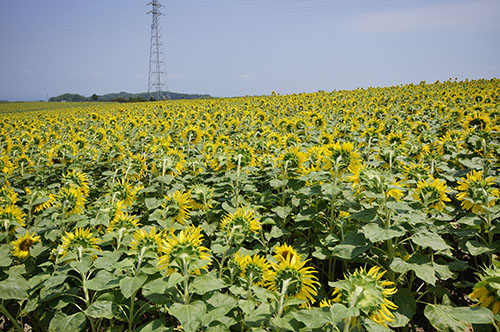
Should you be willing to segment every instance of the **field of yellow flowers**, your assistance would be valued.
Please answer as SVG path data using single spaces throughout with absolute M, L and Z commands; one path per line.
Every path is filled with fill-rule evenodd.
M 305 94 L 128 104 L 106 103 L 1 103 L 0 113 L 0 329 L 16 331 L 132 331 L 143 332 L 178 331 L 427 331 L 499 331 L 500 323 L 500 190 L 500 80 L 494 79 L 397 86 Z

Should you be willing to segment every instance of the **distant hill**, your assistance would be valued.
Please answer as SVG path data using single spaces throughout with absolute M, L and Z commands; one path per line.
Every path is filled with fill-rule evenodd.
M 87 97 L 83 96 L 83 95 L 66 93 L 55 97 L 51 97 L 48 101 L 57 102 L 79 102 L 92 101 L 115 102 L 141 102 L 153 100 L 156 100 L 156 93 L 149 93 L 145 92 L 141 93 L 128 93 L 123 91 L 118 93 L 112 93 L 101 95 L 94 95 Z M 189 94 L 172 92 L 162 91 L 161 94 L 161 100 L 193 99 L 205 99 L 212 98 L 209 94 Z

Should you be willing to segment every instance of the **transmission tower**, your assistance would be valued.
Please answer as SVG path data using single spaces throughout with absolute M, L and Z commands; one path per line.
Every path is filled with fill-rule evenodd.
M 162 14 L 159 7 L 163 7 L 158 0 L 153 0 L 146 5 L 152 5 L 152 10 L 147 14 L 152 14 L 150 49 L 149 69 L 148 86 L 148 93 L 152 93 L 156 92 L 156 99 L 160 100 L 162 96 L 161 95 L 162 88 L 164 84 L 162 81 L 162 74 L 164 74 L 162 68 L 164 65 L 161 37 L 160 33 L 159 18 Z

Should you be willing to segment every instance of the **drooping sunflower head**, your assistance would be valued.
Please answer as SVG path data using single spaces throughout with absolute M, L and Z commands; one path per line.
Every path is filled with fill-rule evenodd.
M 496 315 L 500 312 L 500 262 L 494 260 L 491 267 L 483 269 L 483 272 L 478 274 L 480 279 L 475 285 L 472 292 L 468 295 L 471 300 L 475 302 L 472 306 L 477 307 L 478 306 L 488 308 Z M 500 320 L 497 319 L 497 324 L 500 324 Z
M 167 275 L 177 271 L 184 274 L 187 273 L 192 273 L 199 274 L 201 269 L 208 270 L 208 267 L 211 263 L 211 256 L 209 252 L 209 249 L 201 245 L 203 240 L 202 230 L 200 226 L 195 227 L 193 225 L 185 229 L 181 230 L 178 236 L 172 233 L 161 243 L 159 250 L 162 255 L 159 257 L 158 268 L 166 270 Z M 189 265 L 194 264 L 194 267 Z
M 251 166 L 255 166 L 256 157 L 255 156 L 254 149 L 250 147 L 247 143 L 241 143 L 241 144 L 232 148 L 229 153 L 228 160 L 228 167 L 231 168 L 242 167 Z
M 450 202 L 451 200 L 446 196 L 447 188 L 445 183 L 439 179 L 435 179 L 431 177 L 425 181 L 421 181 L 417 182 L 417 185 L 413 195 L 414 198 L 423 203 L 424 206 L 428 207 L 433 208 L 440 211 L 445 207 L 445 202 Z
M 64 257 L 70 252 L 90 252 L 92 253 L 97 250 L 101 250 L 98 244 L 100 240 L 94 237 L 90 228 L 76 228 L 74 232 L 72 233 L 67 232 L 62 238 L 62 243 L 58 247 L 57 251 L 60 257 Z
M 241 276 L 245 278 L 253 284 L 260 286 L 265 286 L 270 279 L 270 271 L 271 265 L 266 258 L 256 254 L 252 256 L 248 255 L 243 255 L 238 251 L 235 255 L 234 260 L 238 264 Z
M 28 231 L 24 236 L 19 236 L 16 240 L 11 242 L 12 246 L 12 254 L 16 257 L 22 260 L 30 256 L 30 248 L 35 244 L 41 241 L 40 236 L 35 235 L 35 233 L 30 235 Z
M 181 191 L 175 191 L 172 195 L 164 196 L 165 202 L 162 206 L 164 209 L 165 216 L 168 218 L 172 218 L 179 223 L 184 224 L 186 220 L 190 217 L 190 211 L 192 207 L 189 193 L 185 193 Z
M 339 141 L 333 144 L 328 146 L 330 152 L 329 160 L 326 166 L 329 169 L 333 170 L 337 169 L 337 175 L 343 171 L 346 170 L 354 174 L 360 171 L 361 163 L 361 157 L 358 151 L 354 149 L 354 145 L 349 142 L 343 142 L 342 145 Z
M 247 236 L 252 233 L 257 233 L 261 229 L 261 225 L 256 216 L 255 211 L 248 207 L 238 208 L 234 213 L 229 213 L 221 220 L 220 224 L 222 232 L 227 232 L 231 236 L 236 239 L 243 240 Z
M 472 130 L 489 131 L 490 129 L 491 124 L 491 120 L 487 113 L 486 113 L 479 111 L 474 111 L 466 117 L 463 123 L 463 125 L 464 129 L 468 130 Z
M 79 214 L 83 213 L 84 209 L 84 205 L 86 200 L 83 192 L 76 187 L 76 186 L 72 184 L 68 187 L 62 187 L 59 192 L 56 196 L 56 202 L 55 206 L 61 209 L 62 212 L 67 216 L 74 214 Z
M 0 157 L 0 172 L 2 172 L 4 174 L 10 174 L 14 169 L 13 163 L 11 161 L 8 155 L 4 155 Z
M 16 205 L 17 201 L 17 193 L 7 184 L 5 184 L 0 190 L 0 206 Z
M 17 206 L 13 205 L 9 205 L 5 207 L 0 207 L 0 225 L 3 227 L 4 231 L 8 231 L 11 232 L 15 230 L 17 226 L 26 226 L 23 219 L 25 215 Z
M 124 165 L 126 174 L 127 177 L 137 181 L 141 179 L 146 175 L 148 168 L 147 169 L 146 159 L 144 155 L 140 154 L 130 154 L 127 160 L 126 160 L 128 164 Z
M 194 209 L 197 209 L 206 211 L 213 207 L 213 189 L 204 184 L 200 183 L 193 186 L 189 193 L 191 197 L 191 203 Z
M 125 179 L 119 179 L 110 186 L 108 193 L 112 196 L 113 200 L 119 201 L 123 201 L 124 205 L 128 207 L 132 206 L 135 199 L 137 193 L 141 188 L 141 186 L 134 186 L 128 181 L 130 180 L 123 178 Z
M 459 187 L 455 188 L 461 192 L 456 196 L 458 200 L 462 201 L 461 206 L 467 210 L 470 210 L 474 213 L 481 213 L 484 211 L 484 207 L 492 207 L 500 197 L 500 191 L 493 187 L 495 178 L 491 177 L 483 178 L 482 171 L 473 170 L 466 175 L 466 178 L 463 177 L 457 182 Z
M 343 280 L 331 283 L 329 284 L 335 288 L 332 294 L 333 298 L 331 301 L 341 303 L 347 306 L 354 306 L 360 310 L 360 316 L 370 319 L 377 323 L 387 327 L 387 323 L 394 321 L 395 317 L 391 310 L 397 309 L 397 306 L 388 298 L 397 292 L 393 282 L 380 280 L 385 273 L 378 266 L 366 271 L 363 267 L 348 276 Z
M 123 213 L 125 214 L 119 214 L 114 217 L 110 222 L 107 228 L 107 232 L 109 233 L 123 229 L 126 231 L 132 232 L 141 226 L 136 216 L 130 215 L 127 213 Z
M 305 266 L 308 260 L 302 262 L 298 256 L 289 255 L 286 259 L 278 263 L 271 263 L 272 269 L 269 275 L 268 289 L 279 293 L 284 292 L 287 297 L 293 297 L 305 300 L 309 302 L 315 302 L 314 298 L 317 294 L 317 291 L 316 287 L 320 285 L 315 275 L 317 272 L 313 267 Z
M 68 172 L 64 177 L 64 181 L 66 185 L 72 185 L 81 190 L 85 197 L 88 197 L 89 193 L 89 180 L 88 175 L 78 170 L 74 169 L 72 172 Z
M 143 229 L 136 230 L 131 241 L 129 245 L 130 250 L 135 252 L 139 252 L 144 249 L 153 252 L 158 252 L 160 246 L 162 242 L 162 232 L 157 232 L 155 227 L 152 227 L 149 232 Z
M 191 143 L 191 144 L 195 144 L 201 140 L 202 134 L 202 130 L 197 126 L 190 125 L 192 126 L 188 126 L 182 133 L 182 136 L 185 141 Z
M 283 152 L 279 158 L 279 165 L 284 173 L 287 177 L 294 178 L 303 173 L 305 169 L 304 164 L 306 162 L 307 158 L 306 154 L 300 151 L 300 148 L 297 146 L 289 148 Z
M 403 178 L 405 182 L 409 182 L 414 185 L 416 182 L 421 181 L 426 178 L 427 178 L 430 173 L 430 166 L 427 166 L 422 163 L 415 163 L 411 162 L 410 165 L 404 165 L 403 168 Z

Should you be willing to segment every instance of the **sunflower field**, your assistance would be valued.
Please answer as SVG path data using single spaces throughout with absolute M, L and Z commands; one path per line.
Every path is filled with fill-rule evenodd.
M 500 161 L 500 79 L 411 84 L 392 87 L 270 96 L 167 101 L 130 104 L 106 103 L 2 103 L 0 111 L 0 331 L 126 331 L 149 332 L 172 331 L 500 331 Z

